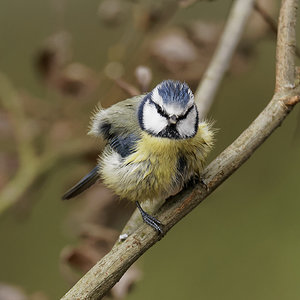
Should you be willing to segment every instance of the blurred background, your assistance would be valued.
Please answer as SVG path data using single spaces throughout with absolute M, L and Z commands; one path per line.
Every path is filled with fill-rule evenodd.
M 162 80 L 170 78 L 185 81 L 195 90 L 215 48 L 232 4 L 229 0 L 218 1 L 168 0 L 164 1 L 94 0 L 87 1 L 47 0 L 2 0 L 0 12 L 0 300 L 33 299 L 37 300 L 58 299 L 98 260 L 110 249 L 133 210 L 131 204 L 121 202 L 100 184 L 74 200 L 63 202 L 60 195 L 93 167 L 101 146 L 100 142 L 86 135 L 91 113 L 99 103 L 105 107 L 136 94 L 150 90 Z M 109 295 L 115 299 L 203 299 L 207 300 L 278 299 L 300 299 L 299 179 L 300 161 L 300 113 L 298 105 L 280 128 L 263 144 L 247 162 L 196 209 L 170 231 L 168 235 L 142 256 Z M 275 69 L 275 33 L 259 14 L 254 12 L 228 72 L 220 88 L 212 109 L 207 117 L 215 121 L 215 127 L 219 129 L 215 148 L 209 158 L 209 162 L 229 145 L 250 123 L 271 99 L 274 87 Z M 277 20 L 279 1 L 266 0 L 257 2 L 266 14 Z

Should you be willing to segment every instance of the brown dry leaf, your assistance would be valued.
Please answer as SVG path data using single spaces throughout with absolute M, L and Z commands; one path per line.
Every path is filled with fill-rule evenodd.
M 90 223 L 83 223 L 82 226 L 81 231 L 79 235 L 83 242 L 98 249 L 100 251 L 98 252 L 103 252 L 105 253 L 109 251 L 117 239 L 118 237 L 118 233 L 116 230 L 108 228 L 109 227 L 100 226 Z
M 60 142 L 63 142 L 69 139 L 73 136 L 74 130 L 74 128 L 73 123 L 67 120 L 57 120 L 51 127 L 50 132 L 49 130 L 48 136 L 50 140 L 50 144 L 55 145 Z
M 186 26 L 185 29 L 188 36 L 193 42 L 196 45 L 200 48 L 204 48 L 211 49 L 211 48 L 216 46 L 220 36 L 221 35 L 224 24 L 222 23 L 211 22 L 197 21 L 193 21 Z
M 37 291 L 30 295 L 29 300 L 47 300 L 49 299 L 43 292 Z
M 124 91 L 131 97 L 136 96 L 141 94 L 141 92 L 138 88 L 133 85 L 129 83 L 125 80 L 121 78 L 117 78 L 116 80 L 115 78 L 115 83 Z
M 133 18 L 135 22 L 135 26 L 140 30 L 149 31 L 153 30 L 157 28 L 161 28 L 174 14 L 177 11 L 178 5 L 177 1 L 171 0 L 166 0 L 164 1 L 157 1 L 139 2 L 135 7 Z
M 0 189 L 5 186 L 16 171 L 17 170 L 19 166 L 19 162 L 16 154 L 11 152 L 9 153 L 5 153 L 4 151 L 0 153 Z
M 61 70 L 59 74 L 53 82 L 54 86 L 63 94 L 74 97 L 86 97 L 96 90 L 98 83 L 98 77 L 96 73 L 91 69 L 84 65 L 80 63 L 71 63 Z
M 99 260 L 104 256 L 104 253 L 101 253 L 96 249 L 88 245 L 82 244 L 80 246 L 72 248 L 70 247 L 66 247 L 62 250 L 61 255 L 61 260 L 63 264 L 68 264 L 70 265 L 74 268 L 81 271 L 82 272 L 86 272 Z
M 153 39 L 149 46 L 150 56 L 157 61 L 161 70 L 165 73 L 164 77 L 170 77 L 187 82 L 191 85 L 197 84 L 205 71 L 217 46 L 223 30 L 224 24 L 212 22 L 195 21 L 188 24 L 183 27 L 175 27 L 165 30 Z M 254 21 L 250 21 L 248 28 L 248 33 L 241 42 L 233 58 L 230 71 L 236 74 L 247 71 L 251 64 L 251 60 L 255 55 L 255 47 L 257 44 L 257 39 L 261 38 L 266 32 L 264 23 L 255 21 L 260 16 L 253 14 Z M 269 0 L 261 0 L 267 3 L 270 5 Z
M 71 56 L 71 50 L 70 46 L 71 38 L 70 34 L 64 31 L 58 32 L 47 38 L 44 44 L 38 52 L 35 59 L 36 64 L 35 64 L 38 71 L 44 80 L 51 82 L 56 75 L 65 64 L 70 60 Z
M 36 67 L 39 73 L 48 85 L 48 86 L 53 88 L 66 95 L 76 97 L 83 97 L 88 95 L 95 90 L 98 85 L 98 75 L 88 67 L 80 63 L 72 62 L 74 63 L 69 63 L 72 57 L 71 48 L 71 36 L 66 32 L 58 32 L 46 40 L 36 56 Z
M 157 59 L 164 68 L 170 72 L 175 73 L 183 70 L 187 68 L 189 64 L 194 63 L 198 58 L 198 51 L 196 47 L 188 38 L 184 31 L 180 29 L 172 29 L 174 30 L 169 30 L 160 35 L 153 40 L 150 46 L 150 54 Z
M 243 37 L 242 42 L 243 43 L 247 42 L 247 44 L 254 44 L 256 43 L 270 33 L 271 29 L 270 26 L 256 10 L 254 10 L 250 16 L 245 32 Z M 276 19 L 276 14 L 278 5 L 277 5 L 276 1 L 270 0 L 257 0 L 257 4 L 272 18 Z
M 2 111 L 0 111 L 0 134 L 1 138 L 5 137 L 11 138 L 14 134 L 13 128 L 11 122 L 10 123 L 9 113 Z
M 179 3 L 180 7 L 185 8 L 186 8 L 196 3 L 198 0 L 179 0 Z
M 28 300 L 28 298 L 24 291 L 20 288 L 15 286 L 2 283 L 0 283 L 0 300 Z
M 186 8 L 193 5 L 198 2 L 203 1 L 215 1 L 213 0 L 180 0 L 178 1 L 180 6 L 180 7 L 185 8 Z
M 151 83 L 152 81 L 152 72 L 150 68 L 146 66 L 140 65 L 136 67 L 135 72 L 135 76 L 138 84 L 142 93 L 144 93 L 148 91 Z
M 98 9 L 98 15 L 102 23 L 108 26 L 115 26 L 119 25 L 123 22 L 125 18 L 128 13 L 127 11 L 127 7 L 126 3 L 123 3 L 126 1 L 114 0 L 105 0 L 100 2 Z
M 43 292 L 37 291 L 30 295 L 27 295 L 23 289 L 19 287 L 12 285 L 4 283 L 0 283 L 0 300 L 48 300 L 48 298 Z
M 84 202 L 79 210 L 73 212 L 73 216 L 76 217 L 76 222 L 81 224 L 88 223 L 88 224 L 92 223 L 98 225 L 107 227 L 113 229 L 118 229 L 122 228 L 126 221 L 132 213 L 135 208 L 135 204 L 128 201 L 120 201 L 118 197 L 109 189 L 100 182 L 91 188 L 85 193 Z
M 119 281 L 111 290 L 111 294 L 114 298 L 115 299 L 124 299 L 132 289 L 132 288 L 136 282 L 140 280 L 142 276 L 142 274 L 140 270 L 135 266 L 137 265 L 132 265 L 126 272 Z
M 76 269 L 83 273 L 86 272 L 110 251 L 118 236 L 118 232 L 109 228 L 100 226 L 93 224 L 84 224 L 80 234 L 81 244 L 76 247 L 65 247 L 61 253 L 61 269 L 63 274 L 70 283 L 74 282 L 79 279 L 71 269 Z M 115 299 L 123 299 L 127 294 L 134 283 L 141 277 L 141 273 L 136 266 L 132 266 L 125 274 L 119 282 L 111 291 L 110 295 Z
M 200 47 L 191 40 L 186 32 L 181 28 L 173 28 L 162 33 L 152 41 L 149 47 L 151 56 L 156 61 L 160 71 L 165 73 L 164 77 L 171 78 L 187 82 L 191 85 L 198 83 L 205 69 L 208 62 L 208 57 L 212 55 L 212 50 L 209 51 L 205 48 Z

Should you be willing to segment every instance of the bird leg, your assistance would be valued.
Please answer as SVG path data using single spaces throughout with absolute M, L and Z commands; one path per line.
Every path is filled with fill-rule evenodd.
M 144 211 L 141 206 L 139 202 L 137 201 L 136 200 L 136 205 L 140 212 L 144 222 L 150 226 L 158 232 L 159 234 L 163 235 L 164 233 L 162 229 L 162 225 L 164 225 L 158 220 Z

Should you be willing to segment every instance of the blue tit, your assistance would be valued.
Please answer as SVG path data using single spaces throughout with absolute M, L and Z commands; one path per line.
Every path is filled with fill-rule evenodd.
M 166 198 L 180 191 L 184 185 L 195 176 L 200 176 L 207 156 L 213 145 L 213 131 L 209 123 L 204 121 L 199 122 L 198 113 L 193 94 L 187 84 L 176 81 L 166 80 L 155 87 L 151 92 L 122 101 L 106 109 L 99 109 L 92 117 L 90 134 L 102 138 L 106 144 L 99 157 L 97 166 L 64 195 L 62 199 L 69 199 L 79 194 L 91 186 L 99 179 L 119 197 L 135 202 L 145 223 L 151 226 L 159 233 L 163 233 L 162 225 L 160 221 L 145 212 L 139 203 L 147 199 L 152 200 Z

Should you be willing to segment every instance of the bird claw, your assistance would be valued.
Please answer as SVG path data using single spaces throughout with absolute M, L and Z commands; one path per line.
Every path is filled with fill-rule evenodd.
M 140 212 L 144 222 L 153 228 L 159 235 L 163 236 L 164 234 L 164 232 L 162 228 L 163 225 L 159 220 L 145 212 L 140 205 L 138 201 L 137 200 L 136 204 Z
M 158 220 L 152 216 L 145 213 L 146 214 L 142 215 L 143 221 L 157 231 L 160 235 L 164 235 L 164 233 L 162 229 L 162 223 Z

